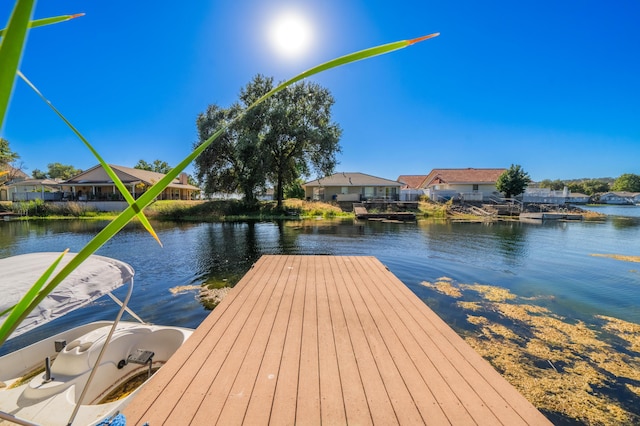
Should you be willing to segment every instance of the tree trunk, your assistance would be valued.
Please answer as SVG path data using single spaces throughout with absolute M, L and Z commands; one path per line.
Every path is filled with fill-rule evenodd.
M 282 173 L 280 170 L 278 173 L 276 188 L 277 205 L 277 209 L 282 209 L 283 199 L 283 178 Z

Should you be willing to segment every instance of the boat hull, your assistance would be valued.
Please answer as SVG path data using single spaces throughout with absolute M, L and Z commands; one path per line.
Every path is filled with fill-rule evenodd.
M 48 338 L 0 358 L 0 410 L 22 419 L 44 425 L 66 425 L 76 405 L 106 338 L 112 323 L 107 321 L 101 321 L 78 327 Z M 73 424 L 92 425 L 113 414 L 123 407 L 137 390 L 112 402 L 100 403 L 109 393 L 132 377 L 149 371 L 150 366 L 155 369 L 164 364 L 192 333 L 191 329 L 124 322 L 120 322 L 117 327 L 89 386 Z M 147 364 L 136 364 L 133 355 L 141 351 L 153 355 Z M 33 372 L 44 365 L 46 356 L 52 358 L 49 381 L 43 371 Z M 67 344 L 60 352 L 56 352 L 55 341 L 63 341 Z

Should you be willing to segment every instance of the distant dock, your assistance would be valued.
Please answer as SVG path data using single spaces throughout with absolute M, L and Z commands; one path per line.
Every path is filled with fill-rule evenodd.
M 552 424 L 470 346 L 374 257 L 268 255 L 262 257 L 203 322 L 192 336 L 138 393 L 124 410 L 128 424 L 135 425 L 251 425 L 282 424 L 329 425 L 445 425 L 547 425 Z
M 582 220 L 583 216 L 580 214 L 570 213 L 548 212 L 524 212 L 519 215 L 520 220 L 521 219 L 546 220 Z
M 379 212 L 370 213 L 367 209 L 363 204 L 353 204 L 353 210 L 355 215 L 357 219 L 380 220 L 403 221 L 411 221 L 416 220 L 416 215 L 412 212 L 395 212 L 391 211 Z
M 11 212 L 0 212 L 0 220 L 8 221 L 16 218 L 20 216 L 15 213 Z

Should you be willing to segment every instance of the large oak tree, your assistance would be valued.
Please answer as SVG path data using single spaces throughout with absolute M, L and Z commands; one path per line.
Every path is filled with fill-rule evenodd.
M 248 202 L 254 202 L 256 193 L 268 184 L 274 186 L 279 208 L 284 197 L 284 190 L 302 176 L 309 176 L 313 172 L 322 175 L 331 174 L 337 162 L 336 154 L 340 152 L 339 141 L 342 129 L 331 120 L 331 109 L 335 101 L 328 90 L 314 83 L 300 82 L 276 94 L 236 122 L 196 160 L 196 171 L 199 181 L 203 183 L 207 193 L 222 191 L 227 192 L 238 190 L 242 192 Z M 273 78 L 258 75 L 242 89 L 237 103 L 226 109 L 211 104 L 205 113 L 198 115 L 197 124 L 200 144 L 224 123 L 229 123 L 243 110 L 274 87 Z

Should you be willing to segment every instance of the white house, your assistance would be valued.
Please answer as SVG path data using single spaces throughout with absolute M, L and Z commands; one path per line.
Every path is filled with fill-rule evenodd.
M 363 201 L 383 200 L 388 201 L 398 201 L 402 184 L 400 182 L 386 179 L 361 173 L 350 173 L 342 172 L 308 182 L 302 185 L 305 191 L 305 197 L 310 200 L 327 201 L 352 201 L 356 202 Z
M 447 200 L 452 198 L 470 201 L 485 201 L 494 196 L 501 196 L 496 187 L 496 183 L 499 177 L 507 169 L 499 168 L 485 168 L 481 169 L 469 168 L 464 169 L 433 169 L 425 179 L 422 185 L 430 199 L 437 201 Z
M 638 197 L 640 193 L 634 192 L 629 192 L 619 191 L 617 192 L 608 192 L 600 195 L 599 199 L 601 203 L 605 204 L 628 205 L 636 204 L 638 201 Z

